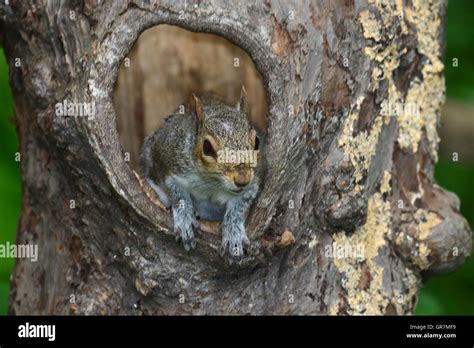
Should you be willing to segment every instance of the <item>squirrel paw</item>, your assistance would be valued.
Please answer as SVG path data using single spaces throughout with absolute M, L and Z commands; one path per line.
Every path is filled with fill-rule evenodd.
M 176 241 L 181 241 L 186 251 L 188 251 L 193 248 L 194 248 L 196 244 L 194 235 L 194 231 L 193 226 L 197 228 L 197 224 L 193 217 L 189 217 L 185 216 L 174 217 L 174 232 L 176 236 Z
M 250 244 L 250 242 L 245 232 L 245 228 L 241 225 L 231 225 L 229 226 L 224 226 L 223 231 L 222 244 L 221 242 L 220 252 L 222 256 L 227 252 L 229 255 L 229 261 L 231 264 L 233 260 L 242 258 L 245 252 Z

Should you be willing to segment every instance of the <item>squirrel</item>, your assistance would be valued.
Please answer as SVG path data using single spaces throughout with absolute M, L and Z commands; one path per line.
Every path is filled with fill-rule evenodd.
M 226 104 L 211 96 L 198 97 L 192 92 L 188 105 L 184 107 L 184 113 L 176 111 L 167 118 L 164 126 L 145 138 L 140 154 L 140 169 L 141 173 L 165 205 L 171 208 L 176 239 L 181 241 L 187 251 L 195 247 L 194 228 L 197 227 L 195 214 L 202 219 L 222 221 L 221 255 L 229 253 L 229 260 L 242 258 L 250 243 L 246 233 L 245 224 L 250 207 L 258 192 L 261 163 L 259 156 L 260 138 L 250 120 L 250 113 L 246 90 L 242 85 L 240 100 L 235 107 Z

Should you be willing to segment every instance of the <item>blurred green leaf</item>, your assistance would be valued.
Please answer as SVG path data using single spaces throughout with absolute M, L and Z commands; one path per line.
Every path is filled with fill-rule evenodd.
M 447 38 L 447 45 L 445 59 L 445 73 L 448 97 L 460 99 L 474 100 L 474 26 L 470 25 L 474 11 L 474 1 L 467 0 L 448 1 L 447 24 L 446 28 Z M 458 63 L 458 67 L 453 67 L 453 59 L 456 58 Z
M 1 281 L 0 279 L 0 314 L 6 314 L 8 310 L 8 299 L 9 285 L 8 278 L 6 282 L 2 279 Z
M 417 306 L 417 313 L 415 314 L 422 315 L 438 315 L 444 312 L 442 304 L 440 302 L 440 298 L 434 294 L 431 293 L 427 288 L 420 297 Z

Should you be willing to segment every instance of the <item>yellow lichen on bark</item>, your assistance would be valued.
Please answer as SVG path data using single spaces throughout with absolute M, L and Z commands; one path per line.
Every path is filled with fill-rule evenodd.
M 359 117 L 360 109 L 361 105 L 364 100 L 364 96 L 359 96 L 351 106 L 351 110 L 349 115 L 345 120 L 343 131 L 339 139 L 339 145 L 350 160 L 355 169 L 354 175 L 355 179 L 355 191 L 361 191 L 364 186 L 360 183 L 363 178 L 362 173 L 369 168 L 372 156 L 375 154 L 377 144 L 379 140 L 379 136 L 384 124 L 388 124 L 390 120 L 389 116 L 376 115 L 370 130 L 363 130 L 353 137 L 354 125 Z M 372 72 L 372 89 L 375 91 L 379 86 L 380 79 L 383 75 L 389 80 L 388 97 L 387 102 L 398 102 L 400 99 L 400 94 L 393 81 L 392 74 L 395 69 L 399 66 L 399 57 L 407 51 L 405 50 L 399 51 L 393 43 L 384 48 L 383 44 L 379 43 L 381 26 L 369 11 L 365 10 L 358 16 L 361 23 L 364 37 L 369 38 L 374 38 L 375 42 L 365 47 L 364 51 L 369 59 L 377 63 L 377 65 Z M 386 17 L 393 18 L 393 14 Z
M 363 191 L 363 172 L 369 169 L 383 126 L 389 123 L 392 117 L 396 117 L 398 132 L 396 139 L 401 149 L 417 152 L 424 132 L 429 143 L 430 156 L 436 160 L 438 139 L 436 128 L 439 113 L 444 100 L 444 80 L 442 75 L 443 65 L 439 56 L 441 51 L 438 40 L 438 31 L 441 25 L 439 15 L 440 5 L 434 2 L 413 0 L 411 8 L 405 7 L 402 1 L 397 1 L 387 6 L 383 6 L 378 1 L 369 1 L 382 16 L 378 17 L 372 10 L 364 10 L 359 15 L 363 36 L 368 40 L 364 51 L 373 66 L 371 86 L 374 93 L 379 89 L 382 78 L 387 80 L 387 95 L 383 102 L 387 105 L 397 105 L 396 114 L 380 114 L 374 115 L 369 129 L 360 131 L 355 134 L 354 128 L 358 121 L 365 95 L 354 96 L 348 116 L 344 120 L 343 130 L 338 140 L 338 144 L 354 167 L 355 191 Z M 347 314 L 385 314 L 388 305 L 392 305 L 398 313 L 404 313 L 417 293 L 420 285 L 419 277 L 406 266 L 403 276 L 408 286 L 404 292 L 384 284 L 384 272 L 390 272 L 376 263 L 381 249 L 389 247 L 385 244 L 391 237 L 391 207 L 389 198 L 384 198 L 386 193 L 390 194 L 390 173 L 385 170 L 379 191 L 368 198 L 367 222 L 349 236 L 344 230 L 334 235 L 334 243 L 342 248 L 363 245 L 364 257 L 335 257 L 334 262 L 342 276 L 342 286 L 347 292 Z M 416 31 L 417 51 L 426 57 L 421 57 L 420 66 L 422 78 L 409 76 L 408 86 L 406 94 L 399 90 L 395 82 L 394 73 L 399 66 L 402 56 L 408 52 L 409 47 L 402 47 L 394 40 L 399 34 L 399 27 L 403 33 L 408 34 L 407 22 Z M 434 227 L 440 223 L 440 218 L 423 210 L 423 217 L 417 225 L 417 232 L 415 237 L 418 241 L 412 261 L 421 269 L 428 269 L 430 250 L 425 241 Z M 332 304 L 331 310 L 337 312 L 339 306 Z M 421 189 L 417 196 L 424 195 Z
M 367 10 L 365 10 L 360 13 L 359 18 L 363 26 L 363 34 L 365 38 L 371 38 L 375 40 L 376 41 L 380 41 L 381 36 L 380 35 L 380 24 L 378 20 L 376 19 L 374 14 Z
M 425 209 L 418 209 L 414 215 L 414 222 L 412 225 L 414 228 L 414 233 L 411 237 L 416 241 L 411 257 L 411 261 L 421 270 L 425 270 L 429 268 L 430 264 L 429 256 L 431 251 L 427 243 L 427 240 L 432 230 L 437 226 L 442 223 L 443 220 L 436 213 L 430 212 Z M 403 233 L 400 233 L 394 242 L 398 245 L 401 245 L 404 241 L 405 237 Z
M 443 71 L 444 66 L 441 60 L 441 50 L 439 40 L 439 33 L 441 26 L 441 21 L 439 17 L 441 2 L 435 1 L 414 0 L 411 7 L 406 8 L 406 19 L 415 29 L 417 37 L 417 50 L 427 58 L 422 69 L 422 80 L 416 77 L 408 91 L 405 103 L 413 103 L 417 104 L 419 112 L 415 115 L 407 115 L 403 114 L 399 119 L 399 133 L 398 142 L 402 148 L 411 148 L 413 152 L 417 151 L 423 130 L 425 130 L 429 143 L 429 147 L 430 153 L 433 159 L 437 160 L 437 148 L 439 140 L 436 128 L 441 108 L 444 103 L 445 95 L 445 87 Z
M 419 143 L 422 137 L 423 129 L 426 130 L 426 134 L 429 141 L 430 151 L 433 158 L 437 160 L 437 146 L 439 139 L 436 128 L 439 111 L 444 103 L 444 79 L 436 74 L 429 72 L 432 66 L 426 65 L 422 70 L 423 78 L 422 82 L 417 76 L 412 82 L 412 86 L 408 91 L 405 101 L 405 105 L 416 105 L 417 112 L 405 112 L 400 115 L 398 119 L 399 125 L 399 131 L 398 142 L 401 148 L 407 149 L 411 148 L 413 152 L 417 152 Z
M 396 115 L 398 124 L 398 143 L 402 149 L 410 149 L 416 153 L 424 131 L 429 141 L 429 148 L 431 156 L 437 160 L 437 146 L 439 139 L 436 128 L 441 107 L 444 103 L 445 93 L 444 77 L 442 73 L 444 67 L 440 59 L 441 50 L 438 39 L 441 22 L 439 16 L 439 2 L 413 1 L 413 7 L 404 7 L 401 2 L 395 3 L 395 7 L 386 6 L 382 7 L 378 2 L 372 1 L 382 15 L 383 26 L 391 25 L 398 20 L 403 32 L 407 32 L 405 20 L 415 28 L 418 45 L 417 50 L 427 58 L 421 71 L 423 79 L 416 77 L 411 81 L 405 99 L 395 85 L 393 78 L 393 71 L 399 67 L 400 57 L 407 52 L 407 48 L 399 49 L 392 43 L 385 45 L 380 42 L 381 36 L 381 24 L 370 11 L 364 10 L 359 15 L 364 37 L 375 41 L 365 47 L 364 52 L 377 65 L 372 72 L 372 85 L 374 91 L 378 89 L 381 77 L 386 78 L 388 83 L 388 97 L 381 103 L 387 105 L 401 105 Z M 347 120 L 352 125 L 359 116 L 353 112 Z M 357 112 L 358 105 L 354 102 L 352 110 Z M 389 122 L 389 117 L 377 115 L 384 118 Z M 388 34 L 390 40 L 393 36 Z M 366 168 L 366 162 L 362 165 Z M 346 138 L 339 143 L 345 142 Z
M 334 235 L 334 243 L 343 248 L 354 248 L 361 245 L 364 252 L 362 259 L 359 255 L 345 255 L 345 257 L 334 257 L 334 263 L 345 279 L 343 287 L 347 292 L 348 307 L 345 311 L 349 314 L 379 315 L 386 314 L 386 307 L 391 304 L 399 314 L 405 313 L 406 308 L 410 308 L 410 303 L 418 291 L 420 284 L 418 277 L 408 267 L 404 269 L 405 282 L 408 286 L 405 294 L 384 284 L 384 272 L 391 271 L 381 266 L 377 261 L 381 249 L 387 247 L 386 243 L 391 237 L 391 206 L 389 198 L 384 198 L 384 194 L 390 194 L 391 190 L 390 182 L 391 174 L 385 170 L 380 187 L 380 190 L 370 197 L 368 204 L 368 211 L 366 223 L 349 236 L 343 231 Z M 361 281 L 364 276 L 371 280 L 366 282 L 365 288 L 361 288 Z M 330 308 L 337 313 L 338 306 L 334 305 Z
M 369 132 L 365 131 L 359 132 L 358 136 L 353 136 L 354 125 L 358 118 L 359 117 L 360 107 L 365 97 L 359 97 L 352 109 L 351 114 L 346 118 L 341 137 L 339 139 L 339 146 L 343 149 L 345 154 L 352 164 L 354 168 L 355 187 L 354 191 L 361 191 L 364 186 L 360 183 L 363 178 L 363 171 L 369 168 L 371 159 L 375 152 L 380 132 L 382 129 L 383 122 L 382 118 L 377 118 Z
M 383 199 L 383 193 L 390 193 L 390 173 L 385 170 L 379 193 L 377 192 L 368 199 L 368 207 L 366 223 L 349 236 L 343 231 L 334 235 L 334 242 L 341 246 L 361 246 L 364 251 L 364 258 L 354 257 L 334 258 L 334 263 L 343 276 L 344 282 L 343 286 L 347 292 L 348 314 L 384 314 L 393 294 L 387 293 L 383 283 L 383 276 L 384 270 L 377 262 L 380 248 L 386 245 L 386 240 L 390 238 L 390 201 Z M 359 182 L 363 179 L 362 173 L 369 168 L 372 157 L 375 153 L 380 134 L 384 124 L 390 122 L 389 118 L 377 114 L 369 131 L 363 131 L 354 136 L 354 126 L 359 117 L 361 105 L 365 98 L 360 95 L 352 105 L 350 113 L 345 122 L 342 133 L 339 139 L 339 145 L 352 163 L 355 169 L 354 175 L 356 184 L 355 191 L 361 191 L 364 185 Z M 372 75 L 372 87 L 375 91 L 379 86 L 380 77 L 385 77 L 389 79 L 389 100 L 398 100 L 400 95 L 393 82 L 392 73 L 398 66 L 400 55 L 404 52 L 399 52 L 393 43 L 386 46 L 379 43 L 381 36 L 381 25 L 369 11 L 362 11 L 359 17 L 365 38 L 372 38 L 376 42 L 366 46 L 364 51 L 370 60 L 376 63 Z M 371 278 L 366 282 L 367 288 L 362 289 L 360 285 L 363 276 Z M 364 276 L 363 271 L 369 274 Z
M 389 237 L 390 225 L 390 202 L 384 200 L 383 193 L 390 191 L 389 182 L 391 173 L 385 172 L 381 190 L 370 197 L 368 204 L 367 220 L 365 224 L 357 229 L 353 234 L 349 236 L 343 231 L 334 235 L 334 242 L 340 246 L 350 248 L 358 247 L 364 251 L 362 259 L 359 254 L 347 255 L 341 258 L 335 256 L 334 263 L 343 276 L 347 281 L 344 286 L 348 294 L 347 298 L 349 307 L 347 311 L 350 314 L 383 314 L 385 307 L 389 304 L 391 295 L 386 293 L 383 283 L 383 276 L 384 268 L 377 263 L 377 257 L 379 254 L 379 249 L 385 245 L 386 241 Z M 359 285 L 363 275 L 362 272 L 370 272 L 370 280 L 366 289 L 361 289 Z

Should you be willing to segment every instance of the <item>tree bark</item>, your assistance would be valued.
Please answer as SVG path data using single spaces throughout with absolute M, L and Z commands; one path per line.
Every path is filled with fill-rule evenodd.
M 39 245 L 39 262 L 18 259 L 12 279 L 10 310 L 13 314 L 403 314 L 414 312 L 418 291 L 425 276 L 455 270 L 471 253 L 471 232 L 464 218 L 459 215 L 459 200 L 434 183 L 433 174 L 437 157 L 439 112 L 444 100 L 443 55 L 443 30 L 446 6 L 445 1 L 297 1 L 248 1 L 238 5 L 228 1 L 66 1 L 32 2 L 11 0 L 0 4 L 1 37 L 10 65 L 10 78 L 14 93 L 17 125 L 21 143 L 23 186 L 23 209 L 16 242 Z M 246 223 L 253 246 L 250 255 L 238 265 L 228 266 L 217 252 L 220 236 L 203 231 L 193 252 L 187 253 L 173 238 L 170 215 L 153 203 L 124 159 L 116 128 L 112 96 L 120 65 L 143 29 L 163 23 L 223 36 L 246 51 L 263 77 L 268 99 L 268 120 L 265 173 L 262 187 Z M 97 110 L 95 117 L 56 117 L 55 104 L 64 100 L 95 103 Z M 405 106 L 414 104 L 420 112 L 394 108 L 391 116 L 384 116 L 387 105 Z M 21 67 L 15 67 L 15 58 L 21 58 Z

